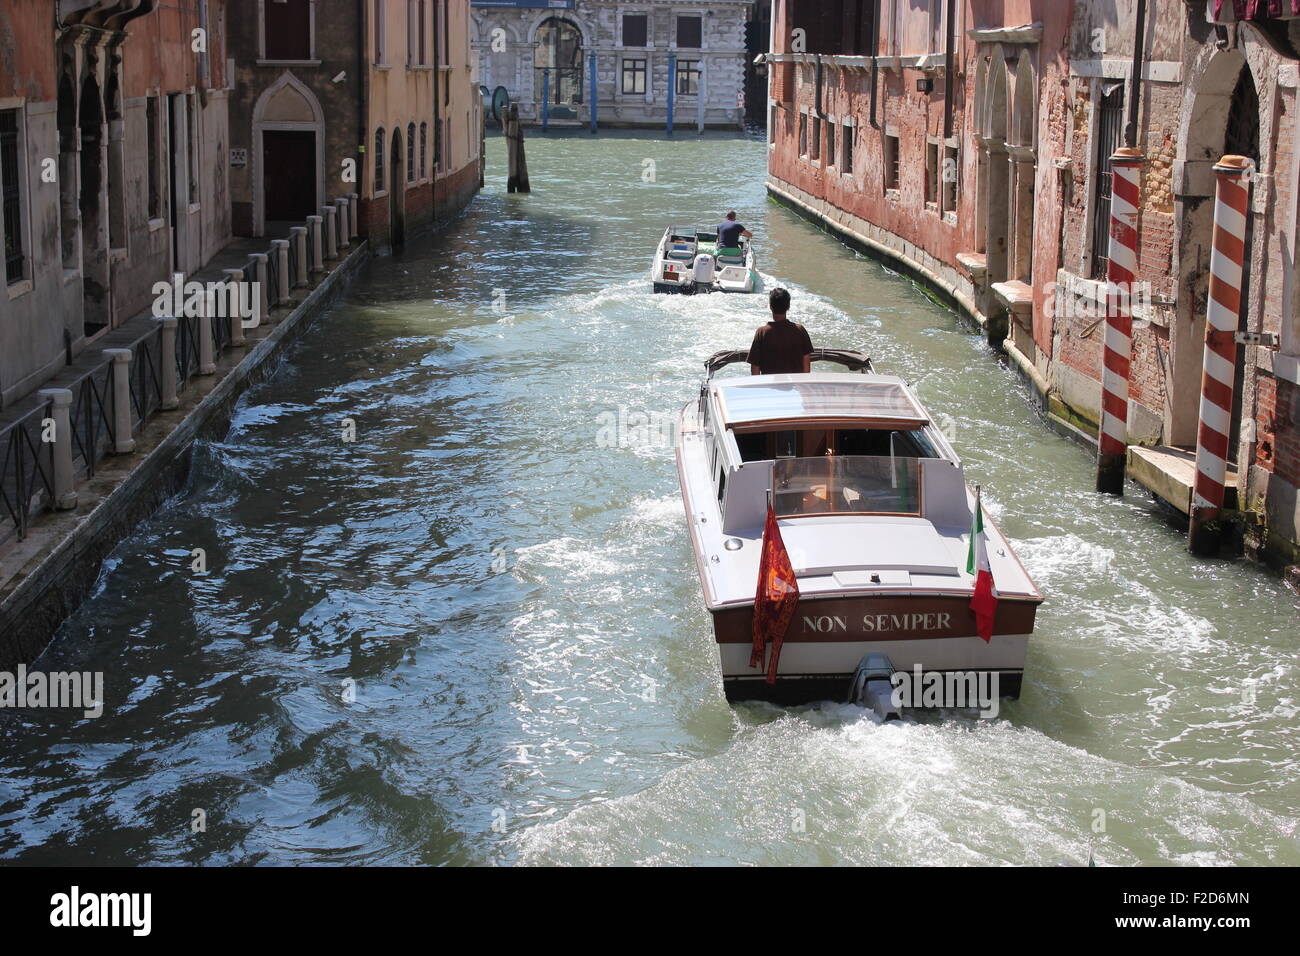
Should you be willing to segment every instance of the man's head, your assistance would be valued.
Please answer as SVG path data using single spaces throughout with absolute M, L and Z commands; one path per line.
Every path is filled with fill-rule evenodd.
M 788 311 L 790 303 L 790 294 L 786 289 L 779 287 L 772 290 L 769 296 L 769 304 L 773 317 L 784 317 Z
M 730 221 L 735 221 L 737 217 L 735 210 L 727 212 L 726 219 Z

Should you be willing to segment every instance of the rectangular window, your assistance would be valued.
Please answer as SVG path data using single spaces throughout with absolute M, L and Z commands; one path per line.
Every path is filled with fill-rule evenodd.
M 378 194 L 384 192 L 384 165 L 385 143 L 385 132 L 383 128 L 376 129 L 375 140 L 374 177 L 374 192 Z
M 408 184 L 415 182 L 415 128 L 414 123 L 409 123 L 407 129 L 406 179 Z
M 842 136 L 843 150 L 843 156 L 842 171 L 845 173 L 853 173 L 853 139 L 854 130 L 853 126 L 849 124 L 845 124 Z
M 19 111 L 15 109 L 0 110 L 0 199 L 3 211 L 2 216 L 5 258 L 5 272 L 7 285 L 23 280 L 26 274 L 26 258 L 23 232 L 22 201 L 22 181 L 23 165 L 20 161 L 19 126 Z
M 625 58 L 622 62 L 622 93 L 627 94 L 644 94 L 646 90 L 647 59 L 629 59 Z
M 892 135 L 886 134 L 883 141 L 884 177 L 884 187 L 887 191 L 898 189 L 900 176 L 899 169 L 899 137 Z
M 1092 279 L 1106 279 L 1108 270 L 1111 194 L 1111 181 L 1110 158 L 1121 142 L 1125 86 L 1120 81 L 1102 96 L 1099 110 L 1097 128 L 1096 170 L 1093 184 L 1094 202 L 1092 255 Z
M 161 218 L 160 198 L 159 113 L 159 100 L 157 96 L 148 96 L 146 100 L 147 174 L 148 203 L 147 213 L 149 220 Z
M 374 32 L 374 42 L 373 55 L 375 64 L 383 64 L 385 48 L 384 41 L 384 18 L 385 0 L 374 0 L 372 14 L 372 28 Z
M 833 121 L 828 121 L 826 125 L 826 164 L 828 168 L 835 166 L 836 159 L 835 124 Z
M 937 212 L 939 200 L 939 146 L 937 142 L 926 142 L 926 180 L 925 201 L 928 206 L 932 206 Z
M 942 183 L 942 210 L 944 214 L 956 212 L 958 191 L 959 151 L 957 147 L 951 146 L 944 146 L 944 161 L 941 173 Z
M 422 179 L 426 178 L 427 162 L 427 122 L 422 122 L 420 126 L 419 174 Z
M 776 127 L 778 114 L 776 106 L 773 104 L 769 106 L 768 128 L 767 133 L 768 133 L 767 140 L 769 144 L 775 144 L 776 140 Z
M 622 18 L 622 46 L 627 47 L 646 47 L 648 43 L 648 16 L 644 14 L 624 14 Z
M 677 84 L 676 91 L 678 95 L 695 95 L 699 93 L 700 60 L 679 60 L 677 67 Z
M 798 127 L 799 155 L 806 158 L 808 152 L 807 133 L 807 114 L 802 112 L 799 115 Z
M 416 10 L 419 0 L 407 0 L 407 16 L 406 21 L 408 45 L 408 65 L 416 65 L 418 61 L 418 37 L 417 33 L 418 17 Z
M 311 59 L 311 21 L 310 0 L 268 0 L 264 5 L 263 36 L 265 60 L 304 61 Z
M 422 65 L 427 65 L 427 18 L 426 14 L 427 8 L 427 0 L 418 0 L 418 62 Z
M 694 49 L 702 49 L 702 18 L 698 16 L 677 16 L 676 21 L 676 44 L 677 48 Z
M 199 203 L 199 166 L 198 162 L 199 136 L 198 128 L 199 124 L 198 112 L 195 107 L 196 94 L 188 94 L 185 99 L 186 105 L 187 137 L 188 166 L 189 172 L 189 203 L 194 204 Z
M 821 149 L 822 121 L 820 116 L 814 116 L 812 120 L 812 130 L 809 145 L 809 154 L 811 159 L 815 161 L 821 159 Z

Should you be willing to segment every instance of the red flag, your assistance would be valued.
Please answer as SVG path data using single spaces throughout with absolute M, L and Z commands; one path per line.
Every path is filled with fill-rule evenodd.
M 991 641 L 998 596 L 987 552 L 987 541 L 983 526 L 980 487 L 976 485 L 977 496 L 968 551 L 967 572 L 976 576 L 970 607 L 975 616 L 978 636 L 987 643 Z
M 750 663 L 751 667 L 763 668 L 766 642 L 772 642 L 772 654 L 765 681 L 769 684 L 775 683 L 781 646 L 798 603 L 800 594 L 795 573 L 784 545 L 772 507 L 769 502 L 764 532 L 753 616 L 753 646 Z

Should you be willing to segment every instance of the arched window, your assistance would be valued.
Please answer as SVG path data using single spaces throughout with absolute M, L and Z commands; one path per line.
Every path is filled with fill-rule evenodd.
M 427 122 L 420 123 L 420 147 L 419 166 L 420 178 L 426 177 L 427 164 Z
M 384 169 L 385 153 L 384 149 L 385 137 L 385 132 L 382 127 L 376 130 L 375 141 L 374 192 L 379 193 L 384 191 Z
M 415 124 L 412 122 L 408 123 L 407 136 L 406 177 L 409 184 L 415 181 Z
M 535 81 L 536 95 L 539 103 L 543 95 L 543 85 L 547 86 L 545 94 L 552 107 L 552 115 L 571 113 L 571 107 L 582 103 L 583 83 L 582 71 L 583 55 L 581 33 L 572 22 L 557 17 L 550 17 L 540 25 L 535 36 Z

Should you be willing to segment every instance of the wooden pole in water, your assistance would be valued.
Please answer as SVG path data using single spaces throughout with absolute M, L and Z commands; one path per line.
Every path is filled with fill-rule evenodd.
M 530 188 L 526 163 L 522 127 L 520 122 L 517 103 L 511 103 L 506 120 L 506 136 L 508 156 L 508 177 L 507 186 L 508 192 L 530 192 Z

